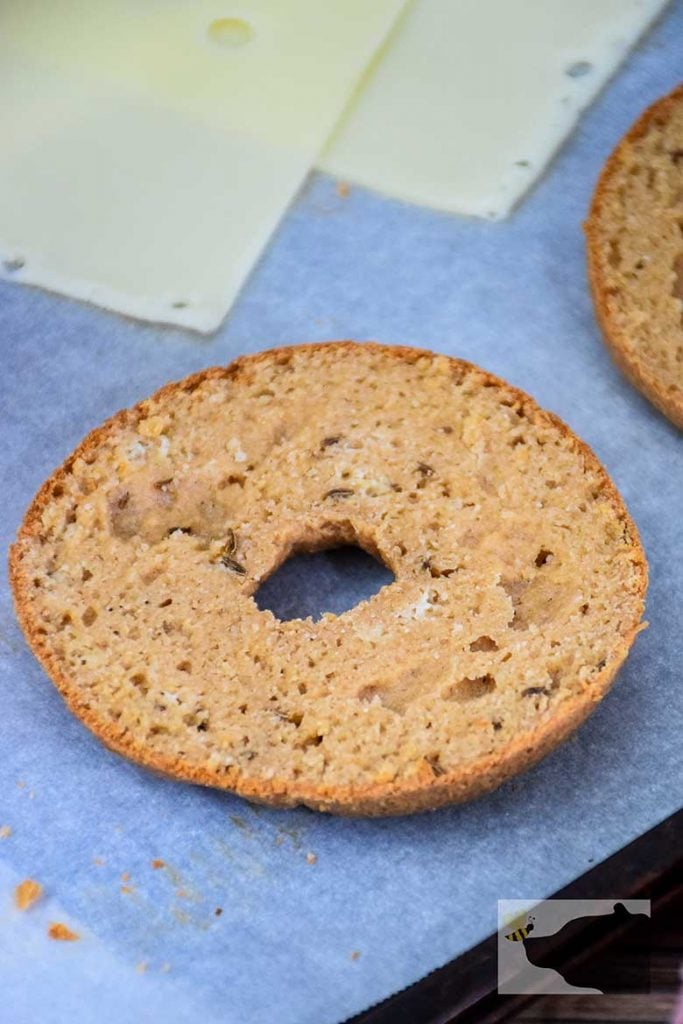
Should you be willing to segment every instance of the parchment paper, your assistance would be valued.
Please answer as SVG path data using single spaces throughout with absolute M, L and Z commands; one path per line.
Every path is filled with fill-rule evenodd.
M 424 346 L 471 359 L 530 391 L 593 446 L 618 484 L 642 533 L 651 568 L 647 632 L 640 636 L 614 690 L 578 734 L 531 772 L 476 803 L 418 817 L 375 821 L 341 820 L 304 811 L 256 810 L 237 798 L 157 778 L 109 753 L 73 718 L 22 642 L 5 585 L 0 604 L 0 822 L 13 830 L 0 844 L 0 1021 L 15 1024 L 146 1022 L 225 1024 L 334 1024 L 416 980 L 496 929 L 496 899 L 548 895 L 677 809 L 681 786 L 681 585 L 683 445 L 680 434 L 626 382 L 610 361 L 598 334 L 586 285 L 581 224 L 599 168 L 612 146 L 642 108 L 674 85 L 680 72 L 683 8 L 679 2 L 656 28 L 585 118 L 546 178 L 508 223 L 474 223 L 354 191 L 342 199 L 329 179 L 313 176 L 219 335 L 207 341 L 178 330 L 142 326 L 82 305 L 8 283 L 0 286 L 3 414 L 0 434 L 2 542 L 8 544 L 35 489 L 91 426 L 170 379 L 269 345 L 340 336 Z M 47 900 L 22 916 L 12 908 L 11 887 L 26 875 L 44 883 Z M 49 942 L 45 929 L 51 920 L 63 920 L 82 935 L 77 943 Z

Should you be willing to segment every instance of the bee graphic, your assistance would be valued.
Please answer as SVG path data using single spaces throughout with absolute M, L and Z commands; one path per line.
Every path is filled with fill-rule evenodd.
M 505 935 L 505 939 L 512 942 L 523 942 L 534 928 L 534 924 L 535 918 L 530 914 L 526 924 Z

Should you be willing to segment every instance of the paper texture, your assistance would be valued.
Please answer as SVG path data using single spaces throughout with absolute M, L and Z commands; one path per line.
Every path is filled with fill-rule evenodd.
M 344 199 L 324 176 L 311 179 L 219 335 L 207 342 L 181 330 L 139 325 L 85 305 L 6 282 L 0 284 L 2 399 L 0 519 L 3 545 L 9 542 L 35 489 L 92 426 L 171 379 L 270 345 L 344 336 L 423 346 L 475 361 L 530 392 L 590 443 L 615 479 L 642 534 L 652 573 L 646 613 L 651 627 L 641 635 L 613 691 L 577 735 L 532 771 L 476 803 L 411 818 L 354 822 L 305 811 L 255 810 L 236 797 L 163 780 L 107 752 L 70 713 L 25 646 L 3 585 L 0 607 L 0 822 L 14 831 L 0 842 L 0 977 L 3 1007 L 16 1007 L 11 1024 L 107 1024 L 163 1018 L 169 1024 L 335 1024 L 425 975 L 496 929 L 496 900 L 549 895 L 675 810 L 680 797 L 682 643 L 683 451 L 681 435 L 619 374 L 600 339 L 587 289 L 581 226 L 599 169 L 610 150 L 644 106 L 673 87 L 680 73 L 683 8 L 678 4 L 614 79 L 529 201 L 504 223 L 469 222 L 354 190 Z M 21 916 L 11 908 L 11 886 L 24 876 L 42 881 L 50 904 Z M 44 935 L 49 920 L 62 920 L 84 936 L 78 943 L 51 943 Z

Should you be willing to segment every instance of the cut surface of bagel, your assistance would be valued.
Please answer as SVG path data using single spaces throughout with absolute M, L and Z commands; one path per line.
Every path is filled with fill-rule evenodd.
M 74 713 L 114 751 L 170 776 L 237 792 L 251 800 L 352 814 L 401 814 L 478 796 L 539 759 L 568 735 L 603 698 L 640 627 L 648 571 L 636 529 L 608 476 L 588 447 L 528 396 L 469 363 L 417 349 L 341 342 L 270 350 L 174 383 L 93 431 L 42 487 L 28 511 L 9 559 L 16 606 L 27 640 Z M 292 553 L 354 543 L 387 564 L 395 581 L 342 615 L 280 621 L 253 600 L 259 587 Z

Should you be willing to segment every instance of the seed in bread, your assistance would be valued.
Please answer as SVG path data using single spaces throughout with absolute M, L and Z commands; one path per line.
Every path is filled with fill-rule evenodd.
M 589 274 L 598 318 L 606 341 L 615 359 L 634 384 L 674 423 L 683 429 L 683 84 L 647 109 L 610 156 L 599 178 L 586 227 Z
M 468 363 L 415 349 L 336 342 L 264 352 L 174 383 L 92 432 L 36 495 L 10 555 L 17 613 L 30 644 L 75 713 L 112 749 L 171 776 L 235 791 L 253 800 L 356 814 L 402 813 L 475 797 L 536 761 L 570 733 L 605 694 L 640 627 L 647 570 L 636 530 L 615 488 L 593 454 L 566 426 L 526 395 Z M 259 585 L 293 552 L 315 550 L 354 543 L 386 562 L 396 580 L 343 615 L 281 622 L 253 601 Z

